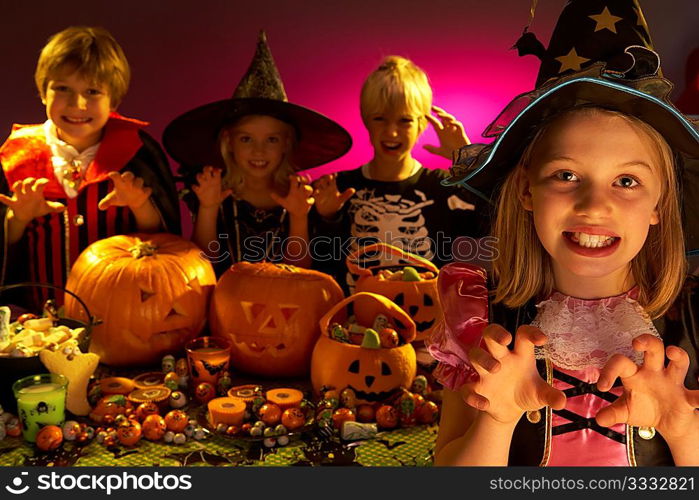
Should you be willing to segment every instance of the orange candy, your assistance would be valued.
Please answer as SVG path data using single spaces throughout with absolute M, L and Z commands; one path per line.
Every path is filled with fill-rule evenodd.
M 398 423 L 398 413 L 394 407 L 389 405 L 382 405 L 376 412 L 376 419 L 377 423 L 380 428 L 389 429 L 395 428 Z
M 297 407 L 292 407 L 294 408 L 289 408 L 284 411 L 281 417 L 281 423 L 289 430 L 293 430 L 303 426 L 305 423 L 305 416 L 302 410 Z
M 38 432 L 36 436 L 36 446 L 40 449 L 44 451 L 54 450 L 60 446 L 63 440 L 63 436 L 62 429 L 55 425 L 47 425 Z
M 119 426 L 116 432 L 117 433 L 117 437 L 120 443 L 125 446 L 133 446 L 140 441 L 143 433 L 141 424 L 131 419 L 128 423 Z
M 258 412 L 260 418 L 267 426 L 276 425 L 281 421 L 282 412 L 281 408 L 277 404 L 271 403 L 264 403 L 260 408 Z
M 356 419 L 354 411 L 348 408 L 339 408 L 332 414 L 333 426 L 338 430 L 342 428 L 342 424 L 346 421 L 356 421 Z
M 151 414 L 146 417 L 143 422 L 142 425 L 143 436 L 147 439 L 153 441 L 159 440 L 163 437 L 167 429 L 166 423 L 162 416 L 155 414 Z
M 184 411 L 180 410 L 172 410 L 165 415 L 164 419 L 167 429 L 176 433 L 179 432 L 183 432 L 188 423 L 188 416 Z

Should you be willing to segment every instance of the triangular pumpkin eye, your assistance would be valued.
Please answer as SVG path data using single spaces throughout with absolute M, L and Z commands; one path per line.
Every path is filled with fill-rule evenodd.
M 432 306 L 434 305 L 433 300 L 431 296 L 427 294 L 424 294 L 423 297 L 423 305 L 426 306 Z
M 171 317 L 181 315 L 174 309 L 176 308 L 172 308 L 168 313 L 166 317 L 166 318 L 170 318 Z
M 349 365 L 348 372 L 358 374 L 360 370 L 360 365 L 359 360 L 355 360 Z
M 142 289 L 140 290 L 141 294 L 141 302 L 145 302 L 146 301 L 150 298 L 156 294 L 154 292 L 150 292 Z
M 387 363 L 383 362 L 381 364 L 381 374 L 385 376 L 391 375 L 392 373 L 392 371 L 390 367 Z
M 397 305 L 402 307 L 404 304 L 404 295 L 403 293 L 399 293 L 394 299 L 393 302 Z

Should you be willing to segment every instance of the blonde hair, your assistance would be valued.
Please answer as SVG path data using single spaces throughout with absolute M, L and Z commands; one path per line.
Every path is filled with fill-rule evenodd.
M 73 68 L 84 78 L 94 83 L 107 86 L 109 92 L 112 108 L 116 108 L 124 97 L 128 89 L 130 78 L 130 67 L 123 51 L 111 34 L 103 28 L 78 26 L 68 28 L 52 36 L 42 50 L 37 65 L 35 73 L 35 82 L 43 101 L 46 97 L 48 81 L 64 69 Z
M 432 91 L 426 73 L 411 61 L 399 56 L 388 56 L 380 63 L 379 67 L 368 76 L 363 85 L 360 96 L 360 109 L 362 118 L 365 124 L 371 114 L 383 112 L 387 109 L 406 110 L 418 117 L 419 131 L 424 130 L 427 125 L 425 115 L 430 113 L 432 102 Z
M 678 193 L 679 189 L 674 166 L 672 151 L 664 139 L 654 128 L 637 118 L 617 112 L 595 107 L 574 108 L 555 117 L 540 128 L 524 152 L 518 164 L 505 181 L 498 197 L 496 217 L 492 233 L 498 240 L 499 258 L 494 262 L 493 270 L 497 285 L 494 302 L 502 302 L 509 307 L 521 307 L 533 298 L 541 299 L 549 295 L 554 289 L 554 279 L 551 259 L 539 240 L 535 229 L 532 213 L 524 209 L 521 202 L 521 186 L 531 162 L 534 149 L 550 127 L 562 117 L 572 113 L 603 114 L 619 117 L 644 134 L 653 146 L 659 160 L 658 173 L 661 179 L 661 192 L 657 207 L 659 223 L 651 226 L 646 240 L 641 250 L 631 261 L 631 272 L 639 289 L 639 302 L 653 319 L 661 316 L 671 305 L 683 285 L 687 267 Z
M 219 133 L 218 141 L 221 154 L 227 169 L 223 172 L 222 183 L 222 189 L 232 189 L 234 197 L 239 197 L 244 184 L 244 177 L 243 173 L 234 160 L 232 152 L 230 148 L 230 141 L 224 138 L 225 134 L 237 125 L 241 119 L 252 115 L 244 115 L 234 122 L 223 127 Z M 273 117 L 286 125 L 290 144 L 282 162 L 274 172 L 273 182 L 276 189 L 277 193 L 285 196 L 288 193 L 290 184 L 289 175 L 298 170 L 293 163 L 291 159 L 291 153 L 294 149 L 296 137 L 293 126 L 277 118 Z

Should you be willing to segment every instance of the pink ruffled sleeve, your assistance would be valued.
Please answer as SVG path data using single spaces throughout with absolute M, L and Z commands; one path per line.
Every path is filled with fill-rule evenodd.
M 464 263 L 451 263 L 440 270 L 438 281 L 438 291 L 444 315 L 443 320 L 435 328 L 429 340 L 428 347 L 430 353 L 439 363 L 433 374 L 443 385 L 453 390 L 458 390 L 464 383 L 477 379 L 477 374 L 469 362 L 467 352 L 470 348 L 479 344 L 482 338 L 482 331 L 488 323 L 488 293 L 486 281 L 486 271 L 480 267 Z

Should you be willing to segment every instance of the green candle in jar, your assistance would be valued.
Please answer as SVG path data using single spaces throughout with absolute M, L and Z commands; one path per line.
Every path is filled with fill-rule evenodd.
M 17 400 L 18 415 L 22 424 L 23 436 L 26 441 L 35 442 L 38 431 L 45 425 L 61 425 L 65 419 L 65 408 L 66 392 L 68 381 L 63 375 L 49 374 L 42 374 L 22 378 L 13 384 L 13 391 Z

